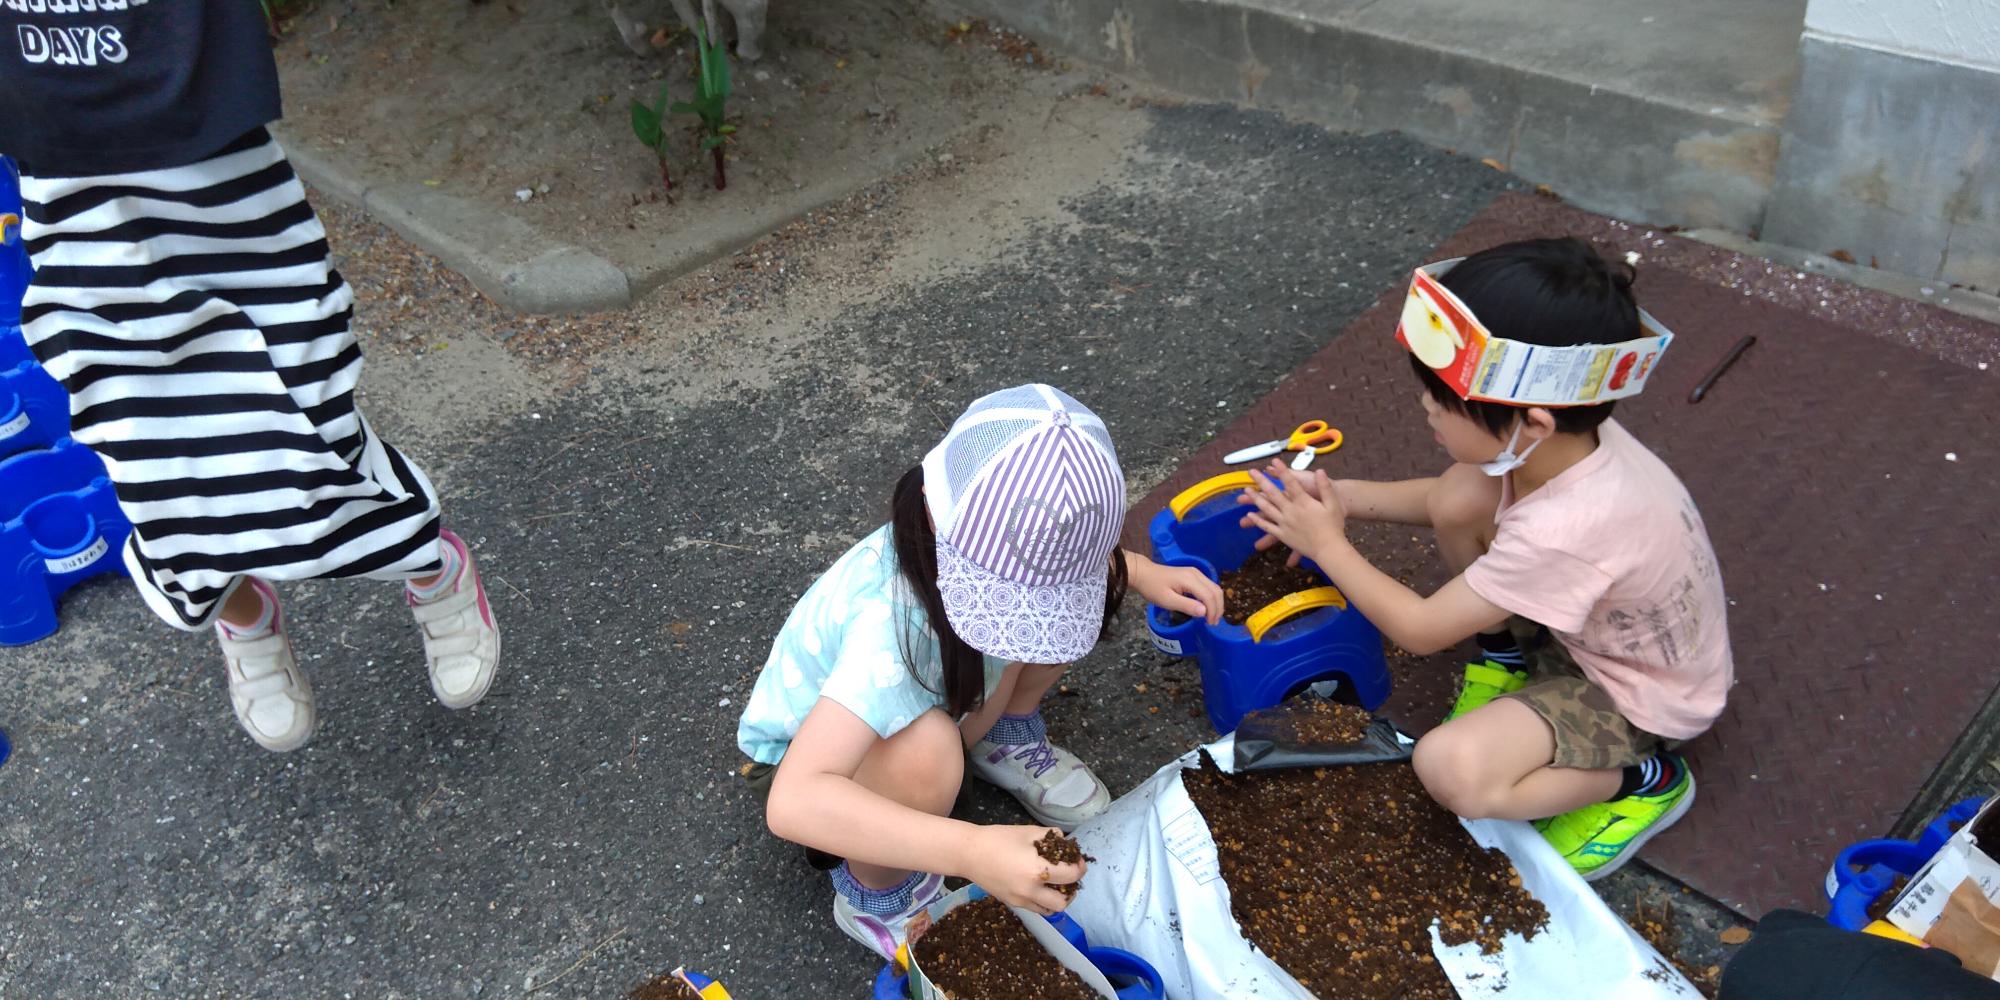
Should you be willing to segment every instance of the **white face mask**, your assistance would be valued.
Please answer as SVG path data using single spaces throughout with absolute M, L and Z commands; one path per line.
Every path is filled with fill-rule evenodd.
M 1481 464 L 1480 468 L 1485 475 L 1492 477 L 1501 477 L 1525 464 L 1528 457 L 1542 442 L 1538 440 L 1531 443 L 1526 450 L 1516 455 L 1514 451 L 1521 429 L 1521 423 L 1516 423 L 1506 446 L 1490 461 Z

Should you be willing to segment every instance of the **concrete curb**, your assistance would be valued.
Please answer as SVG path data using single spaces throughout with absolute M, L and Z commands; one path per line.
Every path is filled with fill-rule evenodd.
M 2000 296 L 1950 286 L 1938 280 L 1928 280 L 1857 264 L 1850 264 L 1810 251 L 1751 239 L 1738 233 L 1703 229 L 1683 232 L 1679 235 L 1727 250 L 1767 259 L 1802 271 L 1823 273 L 1850 284 L 1954 312 L 1984 322 L 2000 325 Z
M 526 223 L 459 197 L 418 184 L 374 182 L 336 157 L 299 141 L 281 129 L 274 129 L 299 175 L 316 189 L 366 212 L 465 276 L 483 293 L 505 307 L 524 313 L 555 314 L 617 310 L 632 304 L 633 283 L 622 269 L 596 253 L 552 239 Z
M 809 184 L 778 198 L 745 202 L 707 228 L 681 230 L 646 259 L 623 267 L 598 253 L 554 239 L 528 223 L 465 198 L 417 183 L 375 181 L 337 156 L 298 140 L 280 127 L 273 127 L 299 175 L 319 192 L 365 212 L 468 278 L 481 292 L 508 309 L 532 314 L 565 314 L 620 310 L 671 280 L 750 245 L 771 232 L 929 159 L 950 136 L 867 158 L 858 170 Z
M 1194 98 L 1275 109 L 1347 130 L 1403 132 L 1442 147 L 1497 161 L 1511 172 L 1547 184 L 1581 207 L 1629 219 L 1747 231 L 1756 230 L 1770 198 L 1781 124 L 1739 109 L 1691 107 L 1670 98 L 1580 82 L 1377 28 L 1354 11 L 1312 9 L 1291 0 L 947 0 L 953 6 L 1007 25 L 1074 57 Z

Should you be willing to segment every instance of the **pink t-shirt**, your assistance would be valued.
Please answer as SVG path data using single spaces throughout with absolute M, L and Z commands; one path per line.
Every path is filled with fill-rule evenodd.
M 1637 726 L 1662 737 L 1687 740 L 1706 731 L 1721 713 L 1734 675 L 1727 633 L 1725 596 L 1714 552 L 1700 515 L 1676 474 L 1612 419 L 1599 427 L 1599 446 L 1589 455 L 1523 499 L 1515 500 L 1511 475 L 1504 480 L 1495 538 L 1488 552 L 1464 571 L 1467 584 L 1490 603 L 1548 626 L 1590 680 L 1607 691 L 1622 715 Z

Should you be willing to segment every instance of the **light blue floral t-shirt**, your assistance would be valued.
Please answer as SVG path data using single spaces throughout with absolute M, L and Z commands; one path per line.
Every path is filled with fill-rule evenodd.
M 799 600 L 777 637 L 740 720 L 737 739 L 743 752 L 759 763 L 777 764 L 818 699 L 827 698 L 848 709 L 886 740 L 930 709 L 944 707 L 936 637 L 926 626 L 922 607 L 898 571 L 889 525 L 883 526 L 850 548 Z M 985 692 L 992 692 L 1009 662 L 989 656 L 985 658 Z M 925 681 L 921 684 L 905 659 L 906 645 Z

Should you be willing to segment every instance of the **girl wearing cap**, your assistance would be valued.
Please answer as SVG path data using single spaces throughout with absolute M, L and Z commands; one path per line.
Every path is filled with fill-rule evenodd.
M 1611 417 L 1615 397 L 1637 394 L 1670 339 L 1633 302 L 1630 270 L 1616 268 L 1575 238 L 1511 243 L 1417 272 L 1398 331 L 1424 389 L 1421 404 L 1438 443 L 1455 463 L 1437 477 L 1389 483 L 1302 477 L 1275 465 L 1285 490 L 1259 490 L 1247 521 L 1314 562 L 1391 641 L 1420 656 L 1474 638 L 1481 654 L 1467 669 L 1448 720 L 1417 743 L 1413 764 L 1433 798 L 1462 816 L 1531 820 L 1586 880 L 1607 876 L 1688 811 L 1696 785 L 1677 745 L 1706 731 L 1722 711 L 1733 674 L 1723 587 L 1716 558 L 1697 508 L 1674 472 Z M 1431 526 L 1455 578 L 1431 596 L 1416 593 L 1369 563 L 1345 538 L 1348 517 Z M 1530 637 L 1525 652 L 1509 629 L 1510 621 Z
M 910 917 L 942 895 L 944 876 L 967 877 L 1004 902 L 1051 914 L 1069 902 L 1054 886 L 1079 880 L 1083 867 L 1045 862 L 1032 845 L 1053 827 L 1067 830 L 1107 808 L 1110 793 L 1078 758 L 1049 742 L 1038 704 L 1066 667 L 1099 642 L 1128 585 L 1154 604 L 1218 622 L 1223 608 L 1221 589 L 1195 570 L 1165 567 L 1117 547 L 1125 506 L 1125 482 L 1104 422 L 1076 400 L 1047 385 L 1026 385 L 993 393 L 975 402 L 893 493 L 891 521 L 854 545 L 804 594 L 782 628 L 740 720 L 737 743 L 752 761 L 744 773 L 767 798 L 767 821 L 775 835 L 804 845 L 814 866 L 833 873 L 835 924 L 884 958 L 893 958 Z M 980 826 L 948 818 L 970 759 L 971 772 L 1015 795 L 1041 826 Z

